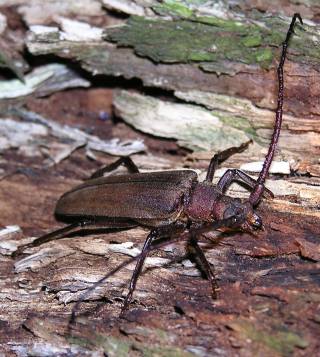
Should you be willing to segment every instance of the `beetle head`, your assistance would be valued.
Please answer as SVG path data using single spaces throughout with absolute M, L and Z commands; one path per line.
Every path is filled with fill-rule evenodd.
M 251 204 L 249 201 L 242 201 L 238 198 L 236 198 L 231 200 L 231 201 L 226 208 L 223 214 L 223 218 L 228 218 L 234 216 L 235 218 L 235 222 L 232 228 L 238 229 L 244 232 L 253 233 L 259 229 L 263 229 L 262 219 L 259 215 L 255 213 Z

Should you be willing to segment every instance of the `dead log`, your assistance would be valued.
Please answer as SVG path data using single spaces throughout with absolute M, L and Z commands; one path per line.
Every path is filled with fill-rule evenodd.
M 108 355 L 112 356 L 141 355 L 241 355 L 289 356 L 316 355 L 319 350 L 319 219 L 320 196 L 319 145 L 319 83 L 318 27 L 314 16 L 318 6 L 302 2 L 298 6 L 286 0 L 285 15 L 267 5 L 250 1 L 240 2 L 237 8 L 223 7 L 218 10 L 210 2 L 146 1 L 81 1 L 81 10 L 72 9 L 73 1 L 63 8 L 58 0 L 46 5 L 46 11 L 37 12 L 38 0 L 24 3 L 12 1 L 28 26 L 27 49 L 34 60 L 40 55 L 45 65 L 54 54 L 55 62 L 62 58 L 69 68 L 51 67 L 38 75 L 18 73 L 12 65 L 8 51 L 2 63 L 26 82 L 11 82 L 3 75 L 0 87 L 11 83 L 12 97 L 8 98 L 9 89 L 0 92 L 1 134 L 0 229 L 0 350 L 5 355 Z M 30 250 L 25 259 L 14 262 L 10 255 L 17 247 L 58 226 L 52 214 L 56 200 L 64 192 L 80 182 L 101 165 L 114 161 L 113 157 L 99 153 L 102 147 L 113 148 L 111 154 L 124 154 L 122 150 L 138 151 L 143 139 L 147 152 L 133 155 L 138 166 L 145 170 L 189 167 L 199 169 L 200 178 L 214 152 L 252 139 L 254 143 L 248 150 L 225 161 L 215 177 L 215 183 L 226 168 L 243 168 L 255 176 L 264 157 L 273 124 L 277 86 L 275 72 L 281 43 L 286 33 L 291 13 L 301 11 L 305 24 L 296 28 L 285 69 L 285 118 L 275 165 L 266 185 L 275 193 L 275 200 L 264 200 L 259 208 L 266 229 L 257 235 L 211 233 L 211 243 L 202 243 L 208 259 L 216 268 L 220 289 L 218 300 L 212 302 L 209 285 L 188 255 L 182 242 L 161 249 L 150 256 L 136 290 L 132 307 L 124 319 L 117 318 L 134 265 L 128 265 L 90 293 L 79 309 L 76 325 L 69 325 L 72 306 L 92 285 L 121 263 L 139 252 L 147 233 L 143 228 L 110 232 L 89 231 Z M 108 107 L 107 115 L 111 115 L 111 100 L 118 116 L 141 132 L 123 125 L 100 121 L 100 111 Z M 4 8 L 9 24 L 3 40 L 8 42 L 13 31 L 12 8 Z M 235 184 L 230 190 L 231 195 L 247 198 L 248 192 Z M 105 88 L 94 89 L 98 73 L 105 82 Z M 113 100 L 107 84 L 111 77 L 113 82 Z M 74 62 L 87 71 L 85 80 L 80 72 Z M 267 13 L 250 11 L 253 5 Z M 81 85 L 86 89 L 61 90 Z M 143 133 L 168 139 L 160 140 Z M 127 16 L 115 16 L 115 10 Z M 106 13 L 101 3 L 111 11 Z M 112 140 L 103 144 L 102 139 Z

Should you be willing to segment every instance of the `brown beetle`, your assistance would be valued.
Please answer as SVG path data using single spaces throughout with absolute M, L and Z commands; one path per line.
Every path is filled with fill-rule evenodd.
M 173 236 L 187 238 L 197 254 L 212 285 L 214 298 L 216 295 L 217 285 L 213 270 L 197 242 L 199 235 L 206 231 L 223 227 L 228 229 L 252 232 L 262 228 L 262 220 L 254 210 L 263 196 L 273 197 L 273 195 L 264 185 L 275 151 L 281 129 L 284 85 L 283 76 L 283 70 L 288 44 L 291 36 L 294 32 L 294 27 L 297 17 L 302 25 L 302 20 L 299 14 L 294 14 L 283 47 L 280 62 L 277 70 L 279 83 L 278 99 L 274 129 L 269 149 L 264 162 L 262 170 L 256 181 L 242 171 L 236 169 L 226 171 L 217 184 L 213 186 L 212 181 L 217 164 L 233 154 L 242 151 L 248 146 L 249 142 L 237 147 L 230 148 L 216 155 L 211 159 L 206 178 L 203 182 L 199 182 L 196 173 L 190 170 L 141 173 L 130 158 L 122 158 L 110 166 L 96 172 L 90 180 L 76 187 L 62 196 L 57 203 L 55 213 L 58 218 L 74 223 L 36 239 L 33 243 L 20 247 L 15 255 L 20 254 L 24 248 L 38 246 L 51 240 L 61 238 L 78 227 L 97 224 L 115 228 L 141 225 L 151 229 L 143 247 L 142 252 L 137 258 L 137 263 L 130 282 L 129 291 L 122 308 L 123 313 L 128 307 L 145 259 L 148 253 L 155 248 L 156 239 Z M 224 193 L 233 181 L 240 181 L 252 190 L 248 200 L 229 197 Z M 105 172 L 115 168 L 124 163 L 130 173 L 126 175 L 121 175 L 102 177 Z

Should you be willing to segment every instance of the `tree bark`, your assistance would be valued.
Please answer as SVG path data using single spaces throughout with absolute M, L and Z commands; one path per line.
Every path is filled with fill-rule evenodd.
M 319 154 L 319 53 L 317 15 L 318 5 L 311 2 L 279 2 L 240 1 L 236 7 L 221 2 L 219 9 L 209 1 L 81 1 L 82 6 L 64 8 L 58 0 L 48 4 L 45 13 L 37 2 L 2 2 L 0 11 L 7 16 L 7 29 L 2 33 L 6 46 L 0 47 L 1 64 L 12 74 L 25 79 L 25 83 L 8 81 L 8 72 L 3 73 L 0 84 L 0 111 L 2 128 L 0 141 L 0 351 L 7 356 L 305 356 L 319 353 L 319 225 L 320 185 Z M 189 255 L 184 241 L 177 242 L 151 253 L 139 280 L 130 309 L 123 318 L 118 317 L 134 266 L 132 262 L 94 288 L 91 286 L 131 257 L 138 255 L 147 236 L 148 228 L 137 227 L 129 230 L 83 230 L 65 239 L 27 250 L 27 255 L 14 261 L 11 255 L 19 246 L 63 225 L 56 222 L 52 214 L 58 197 L 89 176 L 103 164 L 112 163 L 116 158 L 104 155 L 124 155 L 146 150 L 131 157 L 142 170 L 197 168 L 200 182 L 213 154 L 234 145 L 239 145 L 251 139 L 253 142 L 246 151 L 223 162 L 213 179 L 215 184 L 227 168 L 242 168 L 257 177 L 260 169 L 259 162 L 264 161 L 274 123 L 274 110 L 277 96 L 276 67 L 291 15 L 299 10 L 306 24 L 296 26 L 285 65 L 285 114 L 275 164 L 266 185 L 275 194 L 275 199 L 263 199 L 258 208 L 265 228 L 254 236 L 244 233 L 211 232 L 200 241 L 208 261 L 215 267 L 220 289 L 217 300 L 212 300 L 210 285 Z M 42 71 L 26 75 L 14 64 L 10 52 L 1 53 L 20 28 L 15 55 L 25 42 L 31 68 L 63 60 L 68 70 L 62 67 L 41 67 Z M 235 183 L 228 192 L 232 197 L 248 198 L 248 191 Z M 113 113 L 129 124 L 101 121 Z M 17 22 L 22 17 L 28 29 L 28 37 Z M 76 322 L 71 324 L 72 309 L 76 306 Z M 83 21 L 92 26 L 67 21 Z M 75 305 L 85 295 L 85 302 Z M 70 89 L 77 85 L 86 89 Z

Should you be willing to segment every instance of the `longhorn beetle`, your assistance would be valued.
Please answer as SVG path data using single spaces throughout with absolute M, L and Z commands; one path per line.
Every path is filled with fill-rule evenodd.
M 122 313 L 128 308 L 145 259 L 149 252 L 160 246 L 159 240 L 164 237 L 174 237 L 188 240 L 198 257 L 212 286 L 213 297 L 216 297 L 217 286 L 214 272 L 197 242 L 199 237 L 204 232 L 222 227 L 251 233 L 262 228 L 262 220 L 254 210 L 263 196 L 268 197 L 273 197 L 272 192 L 265 188 L 264 184 L 274 155 L 280 132 L 282 119 L 284 89 L 283 68 L 290 38 L 294 31 L 295 23 L 297 19 L 303 24 L 301 17 L 297 12 L 293 17 L 285 39 L 282 45 L 282 52 L 277 71 L 279 84 L 277 105 L 273 135 L 262 169 L 257 180 L 253 179 L 245 173 L 236 169 L 227 170 L 215 187 L 212 182 L 215 170 L 219 162 L 223 161 L 233 154 L 242 151 L 248 146 L 249 142 L 237 147 L 232 147 L 213 156 L 208 167 L 206 178 L 203 182 L 199 182 L 196 173 L 190 170 L 141 173 L 129 157 L 122 158 L 109 166 L 99 170 L 89 180 L 66 193 L 58 200 L 55 210 L 56 217 L 74 223 L 43 236 L 31 243 L 20 247 L 14 254 L 19 255 L 25 248 L 38 246 L 52 240 L 62 238 L 79 227 L 98 224 L 108 228 L 130 227 L 140 225 L 151 229 L 146 239 L 140 255 L 136 257 L 137 263 L 130 282 L 128 293 L 122 307 Z M 230 197 L 223 194 L 233 181 L 240 181 L 251 189 L 250 197 L 245 200 Z M 121 164 L 125 165 L 130 173 L 126 175 L 117 175 L 102 177 L 105 172 L 114 169 Z

